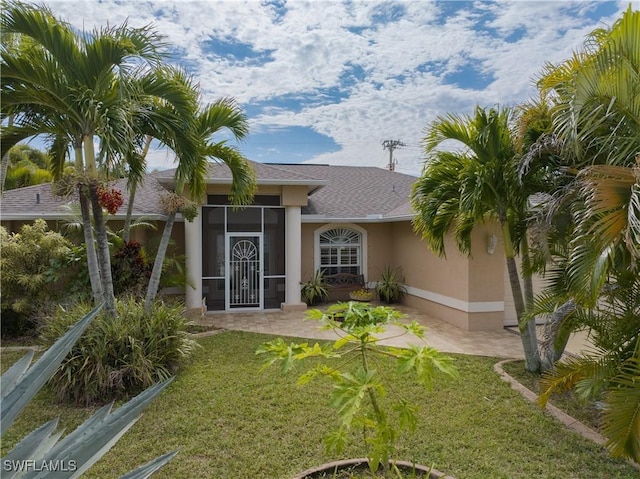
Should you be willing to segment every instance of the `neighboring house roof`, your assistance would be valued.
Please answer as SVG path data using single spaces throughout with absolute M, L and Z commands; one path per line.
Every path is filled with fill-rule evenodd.
M 256 174 L 258 185 L 293 185 L 308 186 L 309 202 L 302 210 L 303 222 L 330 222 L 345 221 L 372 222 L 406 220 L 412 216 L 409 198 L 415 177 L 374 167 L 304 164 L 267 164 L 251 162 Z M 53 195 L 50 183 L 6 191 L 2 197 L 0 213 L 3 220 L 37 218 L 56 219 L 70 215 L 65 206 L 75 200 L 75 195 L 68 197 L 60 197 Z M 162 194 L 167 191 L 165 187 L 171 187 L 175 173 L 175 169 L 149 173 L 136 193 L 133 215 L 154 218 L 164 217 L 159 207 L 159 201 Z M 230 171 L 226 165 L 210 164 L 207 183 L 212 184 L 230 184 L 232 180 Z M 125 178 L 115 182 L 114 187 L 122 191 L 125 203 L 115 217 L 125 216 L 128 197 Z
M 273 165 L 249 161 L 256 174 L 258 185 L 304 185 L 309 186 L 309 190 L 312 191 L 326 184 L 323 180 L 305 175 L 288 167 L 291 165 Z M 220 164 L 211 162 L 208 168 L 208 177 L 207 182 L 210 184 L 231 184 L 232 180 L 232 176 L 229 168 L 224 164 Z M 172 169 L 156 173 L 157 177 L 161 183 L 169 185 L 173 184 L 176 169 Z
M 0 200 L 0 220 L 24 220 L 40 218 L 47 219 L 60 219 L 70 216 L 69 205 L 77 202 L 77 196 L 73 194 L 69 196 L 58 196 L 53 194 L 51 182 L 37 185 L 5 191 Z M 134 202 L 133 216 L 138 217 L 143 216 L 152 219 L 165 218 L 159 207 L 160 198 L 167 191 L 155 177 L 154 172 L 146 176 L 142 184 L 138 186 Z M 112 184 L 112 187 L 122 191 L 124 203 L 115 217 L 120 218 L 125 216 L 129 197 L 126 186 L 127 179 L 121 179 Z

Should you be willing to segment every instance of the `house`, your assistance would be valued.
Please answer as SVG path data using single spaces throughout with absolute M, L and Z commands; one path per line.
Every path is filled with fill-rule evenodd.
M 186 287 L 186 303 L 189 308 L 201 308 L 204 301 L 209 311 L 242 311 L 281 308 L 285 310 L 306 309 L 300 298 L 300 282 L 309 279 L 319 267 L 330 273 L 347 272 L 363 275 L 366 282 L 373 286 L 387 266 L 401 268 L 407 292 L 404 303 L 467 330 L 492 330 L 514 322 L 514 312 L 505 311 L 505 298 L 511 295 L 505 278 L 504 259 L 499 245 L 500 231 L 497 225 L 480 225 L 474 232 L 470 257 L 460 255 L 451 237 L 446 240 L 447 258 L 436 257 L 413 231 L 409 197 L 415 177 L 378 168 L 311 164 L 252 164 L 256 172 L 258 187 L 253 205 L 240 209 L 230 207 L 227 196 L 231 182 L 230 171 L 224 165 L 210 164 L 207 191 L 199 216 L 191 223 L 178 218 L 172 234 L 178 250 L 185 253 L 188 275 L 194 287 Z M 69 214 L 67 205 L 72 199 L 52 195 L 51 185 L 45 184 L 5 192 L 0 211 L 2 224 L 12 231 L 17 231 L 22 223 L 43 217 L 55 230 Z M 163 221 L 158 201 L 165 190 L 173 187 L 173 170 L 149 173 L 136 194 L 134 216 Z M 124 206 L 110 221 L 112 229 L 120 229 L 125 212 Z M 127 202 L 125 180 L 119 180 L 114 187 L 121 189 Z M 145 242 L 148 232 L 136 238 Z

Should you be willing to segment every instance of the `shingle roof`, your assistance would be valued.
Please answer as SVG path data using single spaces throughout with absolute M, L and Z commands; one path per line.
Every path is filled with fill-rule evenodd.
M 0 201 L 0 217 L 5 220 L 16 219 L 28 219 L 37 218 L 56 219 L 68 216 L 69 212 L 66 206 L 76 201 L 76 194 L 66 197 L 54 195 L 50 183 L 21 188 L 4 192 Z M 134 203 L 133 215 L 137 217 L 141 216 L 154 217 L 163 216 L 158 206 L 161 195 L 167 191 L 152 174 L 146 176 L 142 184 L 138 186 Z M 122 191 L 124 204 L 115 216 L 122 217 L 126 214 L 126 206 L 129 200 L 129 196 L 126 187 L 126 179 L 121 179 L 112 184 L 112 187 Z
M 293 170 L 287 165 L 273 165 L 255 162 L 249 162 L 254 169 L 259 184 L 301 184 L 313 186 L 321 186 L 325 182 L 318 179 Z M 229 168 L 224 164 L 210 163 L 208 170 L 208 182 L 211 184 L 230 184 L 232 180 L 232 176 Z M 172 183 L 176 169 L 172 169 L 156 173 L 156 177 L 163 183 Z
M 411 208 L 407 207 L 412 186 L 417 178 L 411 176 L 374 167 L 364 167 L 329 165 L 297 164 L 285 166 L 295 173 L 301 173 L 326 181 L 326 185 L 309 196 L 309 205 L 302 210 L 303 215 L 323 215 L 330 219 L 361 219 L 380 220 L 386 217 L 394 217 L 401 216 L 398 209 L 402 208 L 403 215 L 411 215 Z
M 309 186 L 309 204 L 301 211 L 306 220 L 350 220 L 381 221 L 409 217 L 411 213 L 409 197 L 415 177 L 374 167 L 302 164 L 265 164 L 252 162 L 259 185 L 274 184 L 291 184 Z M 53 195 L 50 183 L 5 192 L 1 199 L 0 214 L 3 219 L 59 218 L 69 214 L 63 206 L 75 200 L 74 196 L 65 198 Z M 134 216 L 158 217 L 162 215 L 159 206 L 159 199 L 166 189 L 163 185 L 170 186 L 176 170 L 166 170 L 148 174 L 137 190 L 134 207 Z M 211 164 L 209 171 L 208 183 L 226 184 L 231 182 L 231 173 L 225 165 Z M 125 178 L 115 182 L 114 187 L 122 191 L 126 206 L 128 199 Z M 126 208 L 122 207 L 116 216 L 124 216 Z

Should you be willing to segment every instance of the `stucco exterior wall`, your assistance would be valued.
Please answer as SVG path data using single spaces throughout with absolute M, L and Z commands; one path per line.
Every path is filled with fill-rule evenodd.
M 392 228 L 392 223 L 331 223 L 337 227 L 343 226 L 348 227 L 355 226 L 365 230 L 367 238 L 366 257 L 366 271 L 363 272 L 366 281 L 370 282 L 378 280 L 382 272 L 386 266 L 392 266 L 392 251 L 393 247 Z M 316 230 L 325 226 L 325 223 L 303 223 L 302 228 L 302 256 L 301 261 L 302 281 L 308 280 L 313 274 L 315 270 L 315 252 L 314 248 L 315 234 Z
M 505 314 L 505 326 L 516 326 L 518 323 L 513 298 L 508 271 L 505 263 L 503 270 L 504 278 L 504 292 Z M 534 295 L 540 294 L 543 290 L 545 285 L 545 278 L 539 275 L 534 275 L 532 279 Z M 521 273 L 521 258 L 516 258 L 519 273 Z M 541 318 L 538 322 L 544 322 Z M 523 286 L 522 280 L 521 285 Z
M 315 271 L 314 268 L 314 233 L 315 229 L 322 225 L 318 224 L 312 223 L 303 223 L 301 230 L 301 280 L 304 281 L 311 279 Z
M 461 255 L 452 237 L 448 236 L 445 240 L 446 258 L 441 258 L 432 253 L 427 246 L 413 231 L 409 221 L 393 223 L 393 237 L 392 248 L 394 265 L 401 266 L 408 292 L 405 303 L 466 330 L 486 330 L 503 328 L 504 318 L 504 281 L 500 251 L 498 249 L 492 254 L 487 253 L 487 242 L 489 235 L 493 233 L 495 228 L 490 225 L 482 225 L 473 233 L 471 257 Z
M 447 257 L 441 258 L 432 253 L 413 231 L 410 221 L 389 223 L 361 223 L 354 225 L 367 231 L 367 267 L 364 279 L 372 284 L 379 279 L 383 270 L 388 266 L 401 268 L 408 291 L 404 303 L 466 330 L 486 330 L 503 328 L 504 318 L 504 281 L 501 250 L 497 248 L 493 254 L 487 253 L 487 239 L 496 229 L 490 225 L 483 225 L 475 231 L 472 240 L 472 258 L 460 254 L 452 238 L 448 237 L 445 242 Z M 314 271 L 314 249 L 315 231 L 326 225 L 321 223 L 307 223 L 302 226 L 302 281 L 309 279 Z
M 394 267 L 394 250 L 392 230 L 392 223 L 371 223 L 369 224 L 361 224 L 359 225 L 367 230 L 368 243 L 367 254 L 367 272 L 365 276 L 365 281 L 370 282 L 375 282 L 381 278 L 381 275 L 385 268 L 389 266 Z

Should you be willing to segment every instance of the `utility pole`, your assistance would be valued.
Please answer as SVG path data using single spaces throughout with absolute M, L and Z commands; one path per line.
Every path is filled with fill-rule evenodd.
M 383 149 L 389 149 L 389 162 L 388 169 L 393 172 L 395 169 L 395 165 L 396 163 L 393 157 L 393 151 L 399 147 L 405 146 L 405 144 L 399 140 L 384 140 L 382 143 Z

